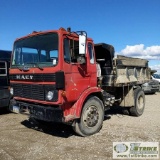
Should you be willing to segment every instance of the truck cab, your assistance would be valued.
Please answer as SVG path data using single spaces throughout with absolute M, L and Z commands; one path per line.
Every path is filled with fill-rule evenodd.
M 56 121 L 68 121 L 78 116 L 80 113 L 74 113 L 73 115 L 74 110 L 71 106 L 75 103 L 85 90 L 89 89 L 95 91 L 100 90 L 97 86 L 97 81 L 96 72 L 97 74 L 96 63 L 94 53 L 94 45 L 92 39 L 87 38 L 87 42 L 85 45 L 87 54 L 79 54 L 79 36 L 75 33 L 69 32 L 62 28 L 58 30 L 45 32 L 35 32 L 25 37 L 15 40 L 11 64 L 10 76 L 11 88 L 11 92 L 14 96 L 14 102 L 18 102 L 24 108 L 26 107 L 31 112 L 39 112 L 37 108 L 39 105 L 43 112 L 45 107 L 50 107 L 62 114 L 63 112 L 63 118 L 58 116 L 57 120 L 55 116 L 51 117 Z M 30 107 L 32 103 L 36 107 Z M 83 59 L 86 62 L 79 62 Z M 44 118 L 43 116 L 38 118 Z

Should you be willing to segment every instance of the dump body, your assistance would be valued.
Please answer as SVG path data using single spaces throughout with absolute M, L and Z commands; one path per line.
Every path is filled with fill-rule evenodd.
M 114 59 L 114 65 L 113 67 L 116 73 L 116 77 L 115 84 L 113 85 L 118 86 L 121 84 L 125 84 L 123 85 L 130 83 L 142 84 L 150 80 L 151 75 L 150 74 L 150 68 L 148 66 L 148 61 L 144 59 L 134 58 L 128 57 L 117 55 L 117 58 Z
M 103 44 L 96 44 L 95 46 L 96 62 L 100 64 L 101 72 L 103 78 L 102 82 L 102 86 L 116 87 L 132 85 L 136 85 L 142 84 L 150 80 L 151 75 L 150 74 L 151 71 L 149 67 L 148 66 L 148 61 L 144 59 L 128 57 L 119 55 L 118 54 L 116 58 L 114 55 L 114 47 L 110 45 L 102 43 Z

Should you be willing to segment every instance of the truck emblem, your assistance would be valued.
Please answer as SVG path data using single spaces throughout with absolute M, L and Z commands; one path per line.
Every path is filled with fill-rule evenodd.
M 33 75 L 16 75 L 16 79 L 33 79 Z

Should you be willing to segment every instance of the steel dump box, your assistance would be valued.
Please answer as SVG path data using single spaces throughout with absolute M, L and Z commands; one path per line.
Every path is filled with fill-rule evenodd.
M 99 64 L 101 68 L 102 82 L 102 86 L 111 86 L 115 87 L 131 85 L 142 84 L 150 80 L 151 74 L 151 70 L 148 66 L 148 60 L 137 58 L 127 57 L 119 55 L 117 55 L 116 59 L 114 56 L 114 47 L 111 45 L 103 43 L 99 44 L 96 44 L 95 46 L 96 60 Z
M 116 75 L 114 83 L 114 85 L 126 84 L 130 83 L 134 83 L 141 84 L 150 80 L 151 75 L 150 74 L 151 70 L 148 66 L 148 61 L 144 59 L 136 58 L 127 57 L 123 56 L 117 55 L 117 58 L 114 59 L 113 68 L 114 74 Z

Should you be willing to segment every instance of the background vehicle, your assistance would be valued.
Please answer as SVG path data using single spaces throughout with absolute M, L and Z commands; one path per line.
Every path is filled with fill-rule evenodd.
M 11 55 L 11 51 L 8 51 L 0 50 L 0 108 L 5 107 L 7 107 L 9 104 L 10 97 L 9 86 L 9 71 L 10 61 Z
M 145 93 L 156 94 L 154 93 L 159 91 L 159 86 L 160 86 L 158 81 L 156 80 L 150 80 L 150 81 L 143 84 L 142 85 L 142 89 L 144 92 Z
M 56 30 L 44 32 L 34 32 L 24 37 L 17 39 L 14 44 L 13 51 L 10 73 L 10 83 L 11 87 L 10 92 L 14 97 L 10 103 L 10 110 L 17 113 L 27 111 L 29 112 L 30 117 L 38 121 L 60 122 L 72 125 L 76 133 L 82 136 L 87 136 L 98 132 L 102 127 L 104 116 L 104 111 L 108 109 L 115 104 L 123 107 L 127 107 L 131 115 L 138 116 L 143 115 L 145 104 L 145 96 L 143 91 L 141 85 L 150 79 L 150 70 L 148 67 L 148 61 L 143 59 L 125 57 L 118 55 L 115 59 L 114 54 L 114 46 L 104 43 L 94 44 L 92 39 L 87 37 L 87 33 L 84 31 L 72 32 L 69 28 L 67 31 L 61 27 L 59 30 Z
M 153 80 L 155 80 L 159 81 L 160 84 L 160 74 L 154 74 L 151 76 Z
M 156 80 L 159 82 L 159 92 L 160 90 L 160 74 L 154 73 L 157 71 L 153 72 L 153 75 L 151 71 L 151 79 Z

